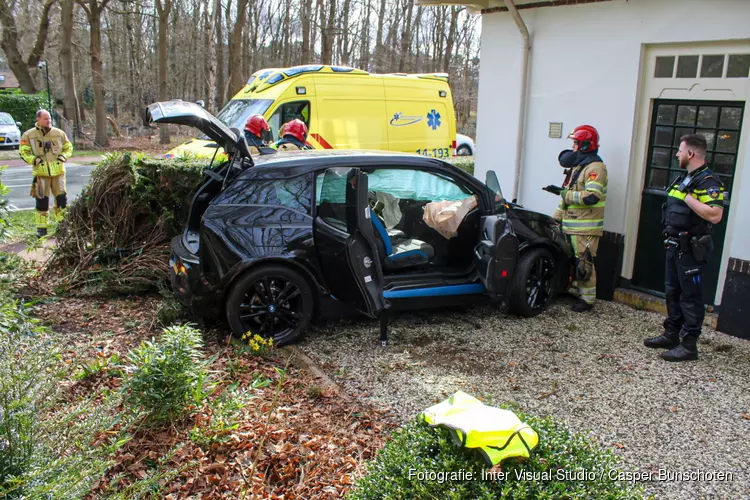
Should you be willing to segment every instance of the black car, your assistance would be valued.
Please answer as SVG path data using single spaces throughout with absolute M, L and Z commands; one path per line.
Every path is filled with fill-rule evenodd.
M 505 201 L 493 171 L 484 182 L 440 159 L 391 152 L 334 150 L 285 152 L 250 156 L 241 131 L 230 129 L 198 105 L 180 100 L 150 104 L 148 111 L 151 121 L 195 126 L 226 149 L 230 160 L 204 170 L 205 181 L 192 195 L 184 233 L 172 240 L 171 281 L 175 295 L 185 304 L 208 315 L 225 316 L 234 334 L 256 333 L 272 337 L 277 346 L 292 342 L 304 333 L 313 317 L 341 304 L 377 319 L 385 326 L 386 311 L 437 307 L 486 299 L 501 303 L 522 316 L 539 315 L 571 280 L 572 253 L 559 225 L 551 218 Z

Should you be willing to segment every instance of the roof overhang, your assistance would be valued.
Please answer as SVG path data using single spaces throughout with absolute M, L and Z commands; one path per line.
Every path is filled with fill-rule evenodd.
M 422 6 L 455 5 L 460 5 L 467 6 L 469 9 L 486 14 L 497 12 L 507 12 L 508 8 L 505 4 L 504 0 L 475 0 L 471 1 L 449 0 L 415 0 L 416 4 Z M 611 1 L 613 0 L 515 0 L 514 3 L 519 10 L 547 7 L 574 5 Z

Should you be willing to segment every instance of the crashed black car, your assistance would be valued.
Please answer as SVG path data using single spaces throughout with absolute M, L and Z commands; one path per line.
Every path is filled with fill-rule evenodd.
M 504 200 L 494 172 L 489 172 L 486 183 L 439 159 L 393 152 L 329 150 L 276 153 L 272 150 L 251 157 L 240 130 L 230 129 L 198 105 L 180 100 L 150 104 L 147 111 L 152 122 L 193 125 L 225 148 L 230 160 L 204 170 L 204 182 L 193 194 L 184 232 L 172 240 L 171 282 L 175 295 L 185 304 L 208 315 L 224 316 L 236 336 L 251 332 L 273 338 L 276 345 L 291 343 L 304 333 L 312 319 L 340 304 L 381 320 L 381 338 L 384 342 L 387 311 L 428 308 L 485 300 L 495 301 L 523 316 L 539 315 L 571 280 L 572 252 L 558 224 L 547 215 L 533 212 Z

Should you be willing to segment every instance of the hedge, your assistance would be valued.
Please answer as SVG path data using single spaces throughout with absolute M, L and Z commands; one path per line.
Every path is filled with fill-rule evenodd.
M 10 93 L 0 93 L 0 111 L 9 113 L 15 121 L 21 122 L 21 133 L 35 126 L 36 119 L 35 114 L 39 109 L 45 109 L 48 105 L 47 92 L 41 92 L 36 94 Z

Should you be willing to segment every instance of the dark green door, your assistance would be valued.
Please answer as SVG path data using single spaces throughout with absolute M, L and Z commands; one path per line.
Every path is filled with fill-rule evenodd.
M 645 181 L 643 189 L 632 286 L 663 296 L 664 290 L 664 250 L 661 220 L 661 206 L 666 200 L 666 189 L 681 172 L 676 156 L 681 136 L 693 133 L 704 134 L 708 143 L 707 163 L 724 183 L 728 199 L 732 188 L 744 108 L 743 102 L 683 100 L 655 100 L 651 121 Z M 704 279 L 704 302 L 713 306 L 717 286 L 729 210 L 729 200 L 725 204 L 723 220 L 713 228 L 714 250 L 710 258 Z

